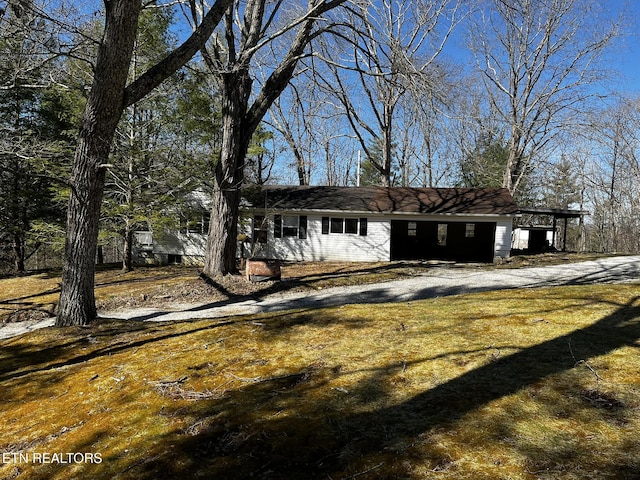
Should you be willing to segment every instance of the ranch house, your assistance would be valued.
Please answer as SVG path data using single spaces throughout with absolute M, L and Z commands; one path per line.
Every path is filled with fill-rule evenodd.
M 239 229 L 238 256 L 271 258 L 288 261 L 338 261 L 449 260 L 465 262 L 492 262 L 510 256 L 513 218 L 518 209 L 507 189 L 368 187 L 283 186 L 264 186 L 244 190 Z M 208 201 L 204 194 L 193 194 L 193 200 L 198 218 L 190 218 L 179 231 L 154 235 L 150 232 L 136 232 L 136 257 L 140 263 L 166 263 L 203 264 L 208 224 Z
M 240 252 L 244 257 L 263 257 L 291 261 L 372 261 L 441 259 L 468 262 L 492 262 L 510 255 L 513 218 L 518 209 L 507 189 L 371 187 L 265 186 L 245 191 L 243 195 Z

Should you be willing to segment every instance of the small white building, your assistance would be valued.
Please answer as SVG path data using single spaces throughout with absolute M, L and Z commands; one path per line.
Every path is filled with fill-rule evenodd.
M 278 186 L 265 186 L 244 193 L 242 230 L 248 239 L 242 247 L 244 256 L 263 257 L 292 261 L 375 261 L 440 259 L 473 262 L 490 262 L 510 256 L 512 224 L 517 207 L 507 189 L 371 187 Z

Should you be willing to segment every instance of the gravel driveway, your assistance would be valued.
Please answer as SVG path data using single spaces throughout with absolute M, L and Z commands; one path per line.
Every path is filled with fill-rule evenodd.
M 428 273 L 407 279 L 375 284 L 329 288 L 313 293 L 278 293 L 261 298 L 247 297 L 206 304 L 174 305 L 171 309 L 143 308 L 112 312 L 100 312 L 101 317 L 113 319 L 124 319 L 138 321 L 169 321 L 217 317 L 275 311 L 297 308 L 315 308 L 348 304 L 369 303 L 402 302 L 466 293 L 500 289 L 603 283 L 618 283 L 640 281 L 640 256 L 624 256 L 563 265 L 512 269 L 480 269 L 443 267 L 435 268 Z M 7 324 L 0 329 L 0 339 L 12 337 L 36 329 L 53 325 L 53 318 L 38 322 L 26 322 Z

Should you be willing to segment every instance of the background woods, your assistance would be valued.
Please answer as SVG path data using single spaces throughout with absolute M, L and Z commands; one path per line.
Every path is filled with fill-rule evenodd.
M 185 194 L 196 191 L 210 199 L 213 206 L 199 225 L 209 230 L 205 273 L 211 276 L 234 271 L 239 188 L 248 183 L 508 187 L 521 205 L 584 209 L 592 212 L 571 248 L 598 251 L 636 252 L 640 249 L 637 200 L 640 105 L 636 91 L 611 65 L 610 58 L 627 55 L 623 39 L 638 29 L 634 11 L 618 6 L 605 10 L 593 0 L 535 0 L 462 2 L 446 0 L 352 2 L 348 0 L 281 2 L 219 0 L 209 9 L 203 2 L 142 4 L 129 0 L 110 1 L 102 11 L 78 4 L 71 8 L 38 0 L 0 2 L 0 177 L 0 264 L 4 274 L 64 263 L 60 323 L 86 323 L 94 317 L 93 273 L 102 245 L 115 245 L 124 269 L 132 269 L 131 250 L 134 230 L 160 231 L 190 222 L 192 206 Z

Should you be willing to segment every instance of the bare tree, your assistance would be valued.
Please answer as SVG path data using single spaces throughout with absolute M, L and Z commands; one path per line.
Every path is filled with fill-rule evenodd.
M 503 177 L 503 186 L 515 194 L 537 156 L 554 140 L 559 132 L 571 124 L 590 100 L 598 95 L 597 82 L 603 79 L 604 71 L 597 65 L 619 32 L 617 24 L 607 20 L 598 9 L 605 8 L 601 2 L 590 0 L 487 0 L 484 9 L 475 16 L 469 32 L 469 47 L 473 53 L 485 87 L 485 94 L 508 133 L 507 139 L 509 154 Z
M 402 176 L 402 185 L 419 185 L 429 187 L 435 187 L 450 182 L 454 172 L 454 149 L 456 145 L 452 131 L 455 109 L 460 97 L 460 75 L 455 67 L 444 62 L 439 62 L 429 70 L 429 83 L 425 85 L 419 83 L 411 88 L 409 94 L 403 98 L 400 112 L 399 133 L 396 137 L 397 158 Z
M 638 235 L 640 228 L 640 203 L 637 193 L 640 188 L 640 134 L 640 100 L 636 98 L 623 98 L 613 103 L 603 111 L 599 111 L 591 124 L 591 137 L 592 153 L 588 168 L 587 182 L 588 194 L 592 210 L 592 220 L 595 225 L 596 239 L 592 246 L 600 251 L 636 253 L 640 250 L 640 243 Z
M 195 53 L 202 47 L 220 21 L 231 0 L 217 0 L 194 33 L 181 45 L 130 84 L 126 85 L 142 4 L 137 0 L 111 0 L 105 3 L 105 15 L 104 30 L 97 54 L 93 82 L 86 104 L 81 124 L 71 177 L 71 191 L 69 200 L 62 284 L 56 326 L 88 324 L 96 317 L 94 278 L 100 212 L 109 154 L 116 127 L 125 108 L 140 100 L 192 58 Z
M 437 87 L 433 81 L 432 72 L 448 38 L 459 20 L 461 2 L 449 0 L 421 0 L 414 2 L 386 0 L 373 4 L 359 4 L 350 10 L 350 15 L 345 22 L 349 27 L 335 37 L 340 41 L 326 46 L 324 52 L 331 75 L 319 79 L 338 98 L 365 155 L 379 172 L 382 185 L 390 185 L 392 181 L 393 145 L 396 140 L 396 129 L 400 127 L 399 110 L 403 107 L 402 100 L 410 91 L 436 91 Z M 343 51 L 342 58 L 336 58 L 335 51 Z M 372 146 L 381 149 L 380 156 L 372 150 Z
M 313 84 L 292 84 L 288 90 L 290 94 L 286 100 L 283 94 L 275 101 L 270 110 L 267 122 L 283 137 L 294 158 L 294 164 L 299 185 L 309 185 L 311 181 L 313 133 L 314 107 L 318 105 L 313 101 Z
M 204 273 L 210 277 L 235 271 L 237 229 L 244 164 L 251 137 L 271 106 L 284 90 L 295 73 L 299 62 L 308 52 L 308 45 L 332 26 L 325 15 L 347 0 L 309 0 L 306 5 L 294 4 L 287 10 L 284 1 L 249 0 L 245 2 L 235 1 L 225 14 L 224 31 L 202 51 L 211 73 L 219 77 L 222 97 L 222 121 L 223 137 L 221 154 L 216 167 L 210 226 L 205 257 Z M 253 87 L 259 73 L 268 71 L 266 78 L 254 92 Z M 271 61 L 268 69 L 263 67 L 266 61 Z

